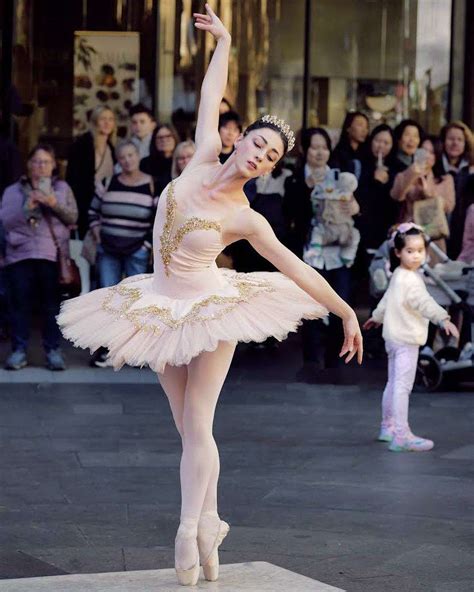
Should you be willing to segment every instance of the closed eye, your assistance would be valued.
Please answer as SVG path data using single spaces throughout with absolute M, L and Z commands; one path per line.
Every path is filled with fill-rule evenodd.
M 258 142 L 254 141 L 254 146 L 260 149 L 264 146 L 261 146 Z M 276 159 L 270 157 L 270 155 L 267 155 L 268 160 L 273 163 L 274 161 L 275 163 Z

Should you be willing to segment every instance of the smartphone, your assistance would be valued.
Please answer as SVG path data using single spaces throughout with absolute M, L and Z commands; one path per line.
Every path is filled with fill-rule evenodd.
M 38 184 L 38 189 L 43 193 L 46 195 L 50 195 L 52 190 L 51 177 L 40 177 Z
M 426 166 L 427 160 L 428 162 L 429 155 L 428 151 L 423 148 L 420 148 L 415 151 L 414 158 L 414 162 L 422 167 Z
M 382 152 L 378 152 L 377 157 L 377 163 L 376 168 L 378 169 L 382 169 L 384 168 L 384 164 L 383 159 Z

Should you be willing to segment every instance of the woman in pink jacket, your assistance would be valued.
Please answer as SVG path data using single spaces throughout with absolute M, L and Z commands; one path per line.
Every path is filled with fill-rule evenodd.
M 423 165 L 416 161 L 404 171 L 397 174 L 391 192 L 391 197 L 401 203 L 400 217 L 399 222 L 414 222 L 414 214 L 415 202 L 422 200 L 429 200 L 437 197 L 441 198 L 443 209 L 446 216 L 453 211 L 455 204 L 455 190 L 452 176 L 447 174 L 437 177 L 432 170 L 436 162 L 436 156 L 439 140 L 434 137 L 426 137 L 421 146 L 426 152 L 426 158 Z M 432 236 L 435 243 L 446 253 L 446 241 L 444 236 Z M 436 262 L 432 256 L 432 263 Z

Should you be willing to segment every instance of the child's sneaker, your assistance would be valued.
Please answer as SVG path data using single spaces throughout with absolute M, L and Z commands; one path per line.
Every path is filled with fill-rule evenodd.
M 388 447 L 390 451 L 397 452 L 422 452 L 431 450 L 434 446 L 434 442 L 430 440 L 419 437 L 410 432 L 403 436 L 399 436 L 395 435 Z
M 380 432 L 377 441 L 391 443 L 395 435 L 394 428 L 392 427 L 385 426 L 381 426 Z

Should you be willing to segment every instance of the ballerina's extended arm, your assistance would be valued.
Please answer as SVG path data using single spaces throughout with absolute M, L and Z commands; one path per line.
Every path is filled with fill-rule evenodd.
M 195 13 L 195 27 L 211 33 L 218 42 L 202 83 L 195 138 L 197 150 L 193 161 L 216 161 L 222 147 L 220 137 L 218 132 L 219 106 L 225 91 L 228 77 L 228 65 L 231 36 L 223 24 L 207 3 L 205 4 L 207 15 Z
M 247 239 L 257 252 L 269 261 L 280 271 L 295 282 L 298 286 L 332 313 L 341 318 L 343 324 L 345 339 L 340 353 L 340 357 L 348 354 L 345 361 L 349 362 L 356 354 L 358 363 L 362 363 L 363 351 L 363 342 L 359 325 L 354 311 L 331 287 L 327 281 L 315 270 L 301 260 L 282 244 L 276 237 L 270 225 L 264 217 L 246 207 L 236 218 L 233 223 L 236 233 L 241 237 Z

